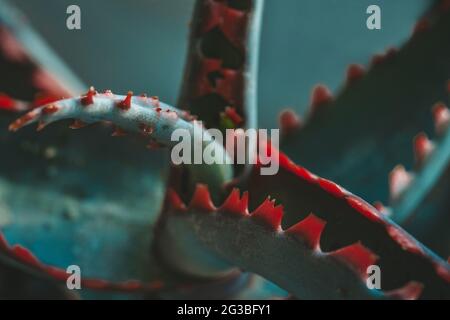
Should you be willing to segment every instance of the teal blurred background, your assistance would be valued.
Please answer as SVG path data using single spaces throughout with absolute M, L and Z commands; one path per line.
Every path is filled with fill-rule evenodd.
M 176 102 L 182 76 L 189 29 L 189 23 L 193 8 L 194 0 L 33 0 L 13 0 L 15 4 L 27 15 L 32 24 L 44 37 L 51 46 L 86 84 L 123 93 L 131 89 L 137 92 L 146 92 L 160 96 L 162 100 L 172 104 Z M 338 90 L 343 81 L 346 68 L 349 63 L 367 63 L 372 55 L 383 51 L 390 46 L 399 46 L 408 38 L 415 23 L 431 2 L 427 0 L 267 0 L 263 22 L 259 85 L 259 109 L 260 127 L 277 127 L 276 117 L 280 109 L 290 106 L 303 113 L 308 105 L 311 88 L 318 82 L 326 84 L 334 91 Z M 66 29 L 66 8 L 73 3 L 79 5 L 82 12 L 82 29 L 73 31 Z M 366 26 L 366 8 L 372 4 L 378 4 L 382 11 L 382 29 L 370 31 Z

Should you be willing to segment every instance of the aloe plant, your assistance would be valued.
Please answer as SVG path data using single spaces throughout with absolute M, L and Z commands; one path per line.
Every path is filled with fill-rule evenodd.
M 61 242 L 61 248 L 71 252 L 70 258 L 79 257 L 83 272 L 83 297 L 98 297 L 111 291 L 127 297 L 174 298 L 212 297 L 229 298 L 270 298 L 291 296 L 304 299 L 450 299 L 450 266 L 443 258 L 448 251 L 448 233 L 434 231 L 448 225 L 448 181 L 450 112 L 443 102 L 449 97 L 448 46 L 450 15 L 448 1 L 439 1 L 422 19 L 412 37 L 402 48 L 375 56 L 369 71 L 356 64 L 349 66 L 345 87 L 336 98 L 322 84 L 313 89 L 310 115 L 305 123 L 291 110 L 279 117 L 284 140 L 279 151 L 268 141 L 260 141 L 260 146 L 278 157 L 280 169 L 275 176 L 260 175 L 261 161 L 254 165 L 171 165 L 167 185 L 151 182 L 155 192 L 164 193 L 164 202 L 154 217 L 120 207 L 95 213 L 95 206 L 85 215 L 69 214 L 68 221 L 62 221 L 59 216 L 41 217 L 31 220 L 29 215 L 18 215 L 17 228 L 6 226 L 0 242 L 2 260 L 19 275 L 26 274 L 30 281 L 51 283 L 60 292 L 69 275 L 62 269 L 65 262 L 44 254 L 50 247 L 38 248 L 36 255 L 17 242 L 32 242 L 35 237 L 46 238 L 46 227 L 51 229 L 50 235 Z M 5 87 L 0 106 L 11 112 L 28 111 L 8 125 L 13 132 L 37 122 L 39 131 L 51 123 L 67 119 L 75 120 L 69 127 L 89 132 L 83 139 L 67 144 L 68 161 L 85 147 L 94 161 L 112 167 L 111 175 L 121 177 L 121 153 L 132 153 L 136 165 L 129 174 L 144 175 L 145 166 L 138 158 L 147 159 L 149 152 L 144 147 L 172 147 L 171 133 L 178 129 L 196 130 L 201 119 L 208 128 L 257 128 L 257 70 L 263 1 L 198 0 L 195 7 L 183 84 L 177 108 L 161 102 L 158 97 L 119 95 L 108 90 L 101 93 L 92 88 L 78 96 L 60 92 L 44 92 L 50 97 L 48 101 L 24 102 L 31 97 Z M 433 142 L 421 133 L 414 139 L 413 148 L 418 171 L 412 175 L 396 162 L 411 163 L 405 155 L 415 134 L 434 126 L 437 134 Z M 368 267 L 375 264 L 381 268 L 382 289 L 369 289 L 366 284 Z M 104 126 L 89 128 L 98 122 L 114 126 L 113 136 L 128 136 L 119 142 L 103 142 Z M 44 141 L 66 136 L 64 127 L 56 123 Z M 114 150 L 106 156 L 88 142 L 92 139 L 104 143 L 105 150 Z M 213 147 L 218 158 L 228 155 L 224 145 L 214 142 Z M 97 269 L 106 263 L 85 260 L 117 261 L 109 270 Z M 45 192 L 36 192 L 36 200 L 52 196 Z M 405 231 L 411 229 L 430 249 Z M 4 64 L 12 68 L 21 67 L 6 58 Z M 362 198 L 370 202 L 380 200 L 390 205 L 371 205 Z M 121 193 L 135 186 L 119 185 Z M 20 81 L 30 80 L 31 75 L 22 73 Z M 37 93 L 36 87 L 28 86 L 28 92 Z M 24 234 L 23 230 L 36 230 L 34 234 Z M 12 155 L 22 153 L 11 147 Z M 423 123 L 429 112 L 431 121 Z M 249 144 L 250 153 L 257 146 Z M 51 159 L 51 150 L 44 154 Z

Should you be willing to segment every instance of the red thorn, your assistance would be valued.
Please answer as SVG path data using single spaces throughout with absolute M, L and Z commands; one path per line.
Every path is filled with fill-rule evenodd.
M 383 203 L 379 201 L 376 201 L 373 205 L 379 212 L 385 216 L 389 216 L 390 214 L 390 213 L 389 209 L 385 207 Z
M 450 124 L 450 111 L 445 104 L 440 102 L 435 105 L 432 109 L 433 116 L 435 125 L 435 129 L 438 134 L 443 134 Z
M 311 213 L 306 218 L 289 228 L 286 232 L 288 234 L 297 236 L 304 240 L 309 245 L 311 249 L 320 250 L 320 238 L 326 224 L 326 221 L 319 218 L 315 215 Z
M 390 237 L 398 244 L 399 244 L 402 249 L 409 252 L 421 255 L 424 253 L 422 249 L 416 241 L 408 234 L 405 231 L 398 227 L 393 225 L 389 225 L 388 227 L 387 225 L 387 231 Z
M 221 211 L 223 211 L 240 215 L 248 215 L 248 192 L 244 192 L 242 198 L 240 197 L 240 193 L 239 189 L 235 188 L 233 188 L 233 189 L 228 197 L 225 201 L 220 208 Z
M 378 258 L 373 252 L 364 246 L 359 242 L 356 243 L 329 253 L 329 255 L 346 263 L 357 272 L 363 279 L 367 279 L 367 271 L 368 267 L 375 264 Z
M 279 119 L 279 123 L 282 134 L 287 135 L 291 134 L 296 131 L 301 127 L 301 120 L 294 110 L 288 109 L 287 110 L 283 110 L 280 114 Z
M 30 265 L 31 265 L 39 267 L 41 266 L 41 264 L 35 256 L 27 249 L 19 245 L 16 245 L 11 248 L 11 250 L 15 257 Z
M 360 199 L 355 196 L 351 195 L 352 196 L 347 197 L 347 203 L 361 214 L 367 218 L 374 222 L 383 223 L 384 221 L 383 219 L 374 208 L 367 203 L 361 199 Z
M 320 178 L 318 178 L 318 183 L 324 190 L 338 198 L 342 198 L 344 196 L 348 194 L 348 192 L 340 186 L 335 183 L 332 181 L 326 179 Z
M 200 26 L 200 32 L 203 34 L 215 28 L 219 28 L 224 35 L 234 46 L 238 47 L 242 46 L 243 37 L 246 33 L 246 21 L 248 18 L 248 14 L 240 10 L 230 7 L 228 4 L 221 1 L 207 1 L 204 5 L 205 10 L 204 17 Z
M 127 134 L 127 132 L 121 128 L 116 126 L 115 125 L 113 133 L 110 135 L 114 137 L 119 137 L 126 136 Z
M 83 106 L 87 106 L 93 104 L 94 102 L 93 98 L 97 93 L 94 88 L 94 87 L 91 86 L 88 91 L 85 95 L 85 96 L 81 98 L 81 103 Z
M 133 94 L 132 90 L 127 93 L 127 95 L 123 101 L 119 102 L 117 106 L 121 109 L 125 111 L 130 109 L 131 107 L 131 101 Z
M 80 120 L 74 120 L 74 122 L 68 127 L 71 129 L 79 129 L 84 127 L 88 125 L 88 124 L 85 123 Z
M 283 215 L 283 205 L 275 206 L 275 200 L 270 200 L 268 197 L 256 210 L 251 213 L 251 217 L 262 222 L 266 225 L 270 227 L 274 231 L 281 231 L 281 223 Z
M 385 210 L 385 207 L 382 202 L 378 201 L 376 201 L 373 205 L 378 211 L 383 212 L 381 211 Z
M 415 300 L 419 298 L 422 292 L 424 287 L 421 283 L 413 281 L 410 281 L 404 286 L 398 289 L 393 290 L 385 293 L 385 295 L 394 299 L 407 300 Z
M 388 49 L 387 49 L 385 53 L 379 54 L 374 55 L 371 62 L 371 65 L 374 66 L 378 65 L 390 59 L 394 56 L 395 56 L 398 50 L 396 48 L 392 47 Z
M 312 93 L 311 102 L 312 109 L 328 103 L 333 99 L 332 93 L 331 92 L 326 86 L 322 85 L 318 85 L 313 89 Z
M 176 121 L 178 118 L 178 114 L 176 112 L 169 109 L 167 109 L 165 113 L 166 117 L 171 120 L 174 121 Z
M 449 264 L 441 263 L 435 263 L 435 268 L 438 275 L 448 283 L 450 284 L 450 269 L 448 265 Z M 450 261 L 450 257 L 447 262 L 449 263 Z
M 417 165 L 422 166 L 425 162 L 426 160 L 432 152 L 434 148 L 434 144 L 430 141 L 425 133 L 420 133 L 414 138 L 413 145 L 415 158 Z
M 402 165 L 398 165 L 393 169 L 389 175 L 389 183 L 390 195 L 392 200 L 397 200 L 404 192 L 408 188 L 411 183 L 413 179 L 412 175 L 408 173 Z
M 41 131 L 49 124 L 43 121 L 39 121 L 37 126 L 36 131 Z
M 189 208 L 198 209 L 205 212 L 212 212 L 216 210 L 216 208 L 213 203 L 211 199 L 209 191 L 207 186 L 203 184 L 197 184 L 195 192 L 189 205 Z
M 413 31 L 413 35 L 416 35 L 425 31 L 429 29 L 430 27 L 430 21 L 426 18 L 422 18 L 424 19 L 419 20 L 414 27 Z
M 61 109 L 55 105 L 52 104 L 52 105 L 45 106 L 42 110 L 42 112 L 44 115 L 48 115 L 53 114 L 59 111 Z
M 184 211 L 186 210 L 186 206 L 181 199 L 176 191 L 171 188 L 169 188 L 167 192 L 167 200 L 169 205 L 176 211 Z
M 14 132 L 18 130 L 38 117 L 38 115 L 34 110 L 30 112 L 21 117 L 10 124 L 8 129 Z
M 362 65 L 358 64 L 350 64 L 347 70 L 347 83 L 350 84 L 360 79 L 364 76 L 366 72 L 364 67 Z
M 153 107 L 160 109 L 160 110 L 156 112 L 160 112 L 161 111 L 160 106 L 160 101 L 158 96 L 152 96 L 151 98 Z
M 151 135 L 154 131 L 154 129 L 150 126 L 147 125 L 143 123 L 142 122 L 139 126 L 139 129 L 142 135 L 147 136 Z
M 0 109 L 6 109 L 4 110 L 14 111 L 15 109 L 16 102 L 6 94 L 0 93 Z
M 243 119 L 237 112 L 235 108 L 231 107 L 226 107 L 225 110 L 225 114 L 233 123 L 236 127 L 240 125 L 243 121 Z
M 42 94 L 37 94 L 33 102 L 33 107 L 38 107 L 43 106 L 57 101 L 60 99 L 53 96 L 44 94 L 40 93 Z

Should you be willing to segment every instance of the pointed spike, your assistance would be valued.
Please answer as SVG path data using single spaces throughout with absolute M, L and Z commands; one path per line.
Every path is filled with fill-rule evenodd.
M 425 133 L 420 133 L 414 138 L 413 145 L 416 164 L 420 167 L 423 166 L 425 162 L 430 155 L 433 151 L 434 149 L 434 145 L 432 141 L 430 141 Z
M 242 198 L 240 197 L 240 193 L 239 189 L 235 188 L 233 188 L 233 190 L 225 201 L 220 208 L 220 211 L 223 211 L 231 213 L 245 216 L 249 214 L 248 209 L 248 192 L 244 192 Z
M 18 130 L 29 123 L 36 119 L 39 115 L 35 110 L 33 110 L 26 114 L 21 117 L 10 124 L 8 128 L 9 130 L 14 132 Z
M 37 93 L 33 101 L 32 106 L 36 108 L 36 107 L 40 107 L 57 101 L 59 100 L 59 98 L 43 93 Z
M 160 101 L 158 96 L 152 96 L 151 98 L 151 102 L 153 106 L 153 107 L 161 109 L 160 108 Z M 157 112 L 159 112 L 158 110 Z
M 428 30 L 430 27 L 430 21 L 426 18 L 422 18 L 424 19 L 419 20 L 414 27 L 413 31 L 413 35 L 416 35 L 423 32 Z
M 196 209 L 206 212 L 212 212 L 216 210 L 216 208 L 212 202 L 208 187 L 204 184 L 197 184 L 195 192 L 189 205 L 189 208 Z
M 421 283 L 414 281 L 410 281 L 404 286 L 398 289 L 386 292 L 385 295 L 389 297 L 394 299 L 407 300 L 417 300 L 420 296 L 422 292 L 424 287 Z
M 16 101 L 7 95 L 3 93 L 0 93 L 0 109 L 11 110 L 15 110 Z
M 435 263 L 435 269 L 437 274 L 448 283 L 450 284 L 450 267 L 448 264 L 444 263 Z
M 91 86 L 88 91 L 85 95 L 85 96 L 81 98 L 81 104 L 84 106 L 88 106 L 92 104 L 94 104 L 94 102 L 93 98 L 97 93 L 94 87 L 92 86 Z
M 251 213 L 251 218 L 258 220 L 262 222 L 269 227 L 274 231 L 281 231 L 281 223 L 283 215 L 283 205 L 275 206 L 275 200 L 271 200 L 268 197 L 256 210 Z
M 42 109 L 42 114 L 46 115 L 50 115 L 55 113 L 59 111 L 60 109 L 60 108 L 53 104 L 46 106 Z
M 116 126 L 114 126 L 114 130 L 112 134 L 111 135 L 111 136 L 116 137 L 122 137 L 127 135 L 127 132 L 121 128 Z
M 397 165 L 391 172 L 389 176 L 389 184 L 390 196 L 393 201 L 398 200 L 410 185 L 412 183 L 413 177 L 410 173 L 408 173 L 402 165 Z
M 328 254 L 333 257 L 342 261 L 355 270 L 363 279 L 367 279 L 367 271 L 368 267 L 375 264 L 379 257 L 370 250 L 361 244 L 361 242 L 357 242 L 357 243 L 350 245 L 329 253 Z
M 286 109 L 281 112 L 279 118 L 279 124 L 281 131 L 283 135 L 287 135 L 291 134 L 301 128 L 302 124 L 301 118 L 300 117 L 294 110 L 290 109 Z
M 381 64 L 390 59 L 396 55 L 398 51 L 398 49 L 392 47 L 388 49 L 383 53 L 381 54 L 377 54 L 372 57 L 371 66 L 373 67 L 377 65 Z
M 178 114 L 175 112 L 169 109 L 167 109 L 165 113 L 164 113 L 166 117 L 173 121 L 176 121 L 178 118 Z
M 186 210 L 186 206 L 178 194 L 174 189 L 170 188 L 169 188 L 167 192 L 167 200 L 170 207 L 176 211 L 184 211 Z
M 36 131 L 38 131 L 38 132 L 43 130 L 48 124 L 47 122 L 43 121 L 39 121 L 37 126 Z
M 444 134 L 444 133 L 449 126 L 450 124 L 450 111 L 444 103 L 437 103 L 432 109 L 435 126 L 436 133 L 440 135 Z
M 382 202 L 378 201 L 376 201 L 373 205 L 378 211 L 382 212 L 385 208 L 385 207 Z
M 300 237 L 303 240 L 309 245 L 311 249 L 316 250 L 320 250 L 320 241 L 321 235 L 325 227 L 326 222 L 315 215 L 311 213 L 307 217 L 296 224 L 290 227 L 286 232 L 288 234 Z
M 151 135 L 154 131 L 154 129 L 150 126 L 147 125 L 143 123 L 142 122 L 139 126 L 139 129 L 142 135 L 147 136 Z
M 351 84 L 360 79 L 364 76 L 366 72 L 364 66 L 363 66 L 359 64 L 352 64 L 348 66 L 346 78 L 347 84 Z
M 112 91 L 108 89 L 104 91 L 104 95 L 111 97 L 115 96 L 114 95 Z
M 88 124 L 83 122 L 80 120 L 76 119 L 69 127 L 71 129 L 80 129 L 87 126 Z
M 329 103 L 333 98 L 331 91 L 324 85 L 318 85 L 312 90 L 311 105 L 312 109 L 314 110 L 318 107 L 323 105 Z
M 129 110 L 131 107 L 131 102 L 133 94 L 133 92 L 132 91 L 128 91 L 127 95 L 124 99 L 123 101 L 119 102 L 117 106 L 121 109 L 125 111 Z
M 389 217 L 390 216 L 392 212 L 390 208 L 385 206 L 382 202 L 378 201 L 376 201 L 373 205 L 379 212 L 385 216 Z

